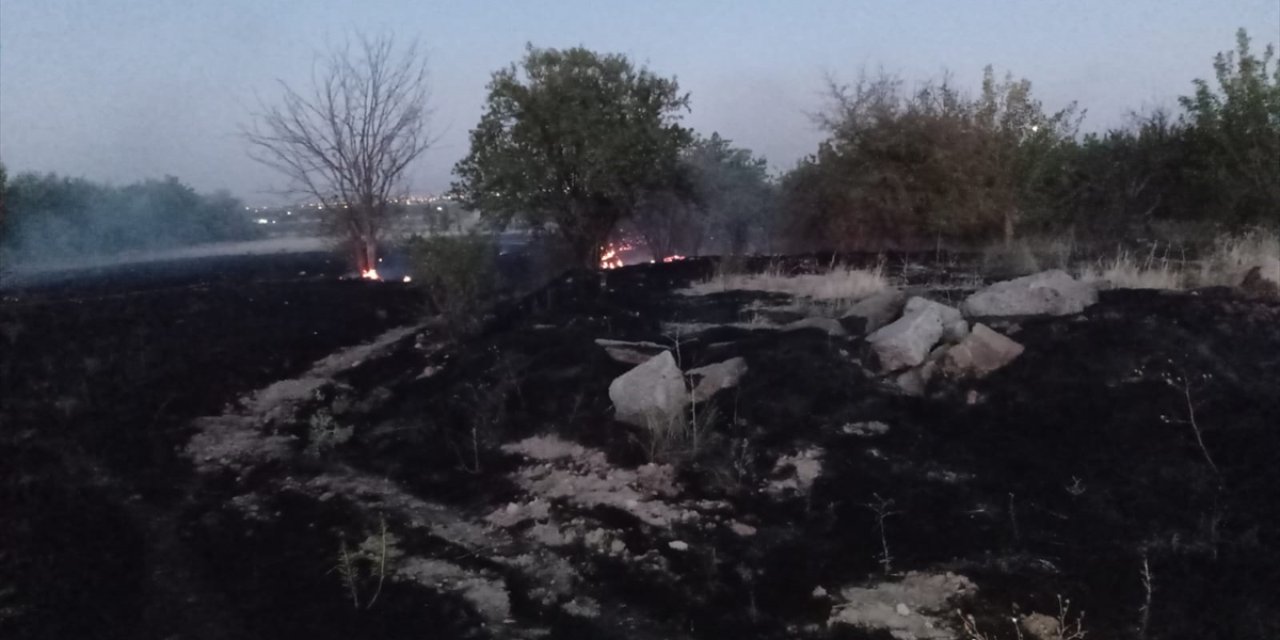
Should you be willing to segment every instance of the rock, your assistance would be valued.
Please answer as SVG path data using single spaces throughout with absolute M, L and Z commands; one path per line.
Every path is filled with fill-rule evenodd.
M 745 359 L 740 357 L 736 357 L 725 361 L 689 370 L 687 374 L 691 376 L 697 376 L 698 380 L 693 391 L 692 397 L 694 402 L 703 402 L 709 399 L 717 392 L 736 386 L 748 369 Z
M 668 547 L 673 550 L 680 551 L 688 551 L 689 545 L 682 541 L 676 540 L 668 543 Z
M 812 598 L 824 598 L 828 596 L 828 592 L 820 585 L 815 587 L 811 594 Z
M 957 343 L 969 334 L 969 326 L 959 309 L 920 297 L 914 297 L 906 302 L 903 312 L 904 315 L 912 314 L 926 308 L 936 309 L 943 326 L 943 334 L 942 339 L 949 344 Z
M 620 363 L 637 365 L 642 364 L 661 352 L 668 350 L 665 346 L 651 342 L 632 342 L 604 339 L 596 339 L 596 344 L 604 348 L 610 358 Z
M 862 437 L 870 437 L 882 435 L 888 432 L 890 428 L 888 424 L 880 421 L 868 421 L 846 424 L 841 428 L 844 434 Z
M 741 537 L 748 537 L 753 536 L 757 533 L 757 529 L 754 527 L 740 522 L 734 521 L 729 524 L 730 530 L 735 534 Z
M 772 472 L 776 479 L 770 482 L 766 488 L 767 492 L 776 496 L 797 495 L 804 495 L 808 493 L 816 480 L 822 473 L 822 462 L 823 450 L 818 448 L 810 448 L 798 452 L 794 455 L 784 455 L 777 459 Z
M 939 310 L 932 306 L 924 306 L 879 329 L 866 338 L 878 359 L 881 369 L 888 372 L 898 371 L 921 364 L 925 359 L 931 349 L 943 335 L 944 329 Z
M 1081 312 L 1089 306 L 1097 302 L 1096 284 L 1078 281 L 1062 270 L 1052 270 L 994 284 L 969 296 L 960 307 L 968 317 L 991 317 L 1045 315 L 1067 315 Z
M 850 307 L 841 320 L 849 331 L 849 324 L 848 319 L 857 318 L 865 321 L 861 329 L 855 332 L 850 329 L 851 333 L 873 332 L 888 324 L 901 314 L 906 298 L 905 293 L 895 288 L 890 288 L 869 296 Z
M 1033 613 L 1019 619 L 1019 625 L 1023 631 L 1034 640 L 1054 640 L 1061 637 L 1061 629 L 1057 619 L 1048 615 L 1037 613 Z
M 949 631 L 945 622 L 954 606 L 953 600 L 973 594 L 977 589 L 967 578 L 954 574 L 928 574 L 909 572 L 898 581 L 881 583 L 870 587 L 849 587 L 841 590 L 840 598 L 844 602 L 834 605 L 827 625 L 846 625 L 866 631 L 881 631 L 896 639 L 950 639 L 958 636 Z
M 834 319 L 817 317 L 811 317 L 794 321 L 782 327 L 782 331 L 791 331 L 807 329 L 819 329 L 831 336 L 835 337 L 848 335 L 848 333 L 840 321 Z
M 900 373 L 894 379 L 895 384 L 901 392 L 909 396 L 920 397 L 925 396 L 929 383 L 938 372 L 941 359 L 951 346 L 940 344 L 932 350 L 923 363 Z
M 616 417 L 619 421 L 647 428 L 665 430 L 683 419 L 684 408 L 690 403 L 690 395 L 686 387 L 683 375 L 669 351 L 664 351 L 613 380 L 609 388 L 609 396 L 615 407 Z
M 1007 365 L 1019 356 L 1025 350 L 1021 344 L 989 328 L 985 324 L 977 323 L 970 334 L 958 344 L 950 348 L 942 358 L 941 365 L 943 372 L 947 375 L 955 377 L 971 376 L 981 378 Z

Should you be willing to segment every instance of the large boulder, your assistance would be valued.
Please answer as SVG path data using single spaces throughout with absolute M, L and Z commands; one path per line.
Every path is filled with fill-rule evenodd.
M 1021 344 L 993 330 L 981 323 L 977 323 L 970 334 L 958 344 L 947 350 L 941 361 L 942 371 L 949 376 L 958 377 L 969 376 L 981 378 L 1007 365 L 1019 356 L 1025 350 Z
M 609 396 L 615 407 L 616 418 L 620 421 L 639 426 L 661 430 L 676 424 L 683 419 L 683 411 L 691 400 L 683 375 L 670 351 L 664 351 L 613 380 L 609 388 Z
M 866 338 L 878 359 L 881 369 L 888 372 L 894 372 L 921 364 L 934 346 L 941 338 L 944 332 L 944 327 L 939 310 L 933 306 L 922 306 L 913 312 L 905 314 L 897 320 L 879 329 Z
M 890 323 L 901 313 L 906 299 L 906 294 L 897 288 L 889 288 L 872 295 L 854 304 L 845 314 L 841 321 L 851 333 L 873 332 Z M 860 319 L 864 322 L 860 330 L 855 332 L 851 327 L 854 323 L 852 319 Z
M 964 318 L 960 310 L 922 297 L 916 296 L 907 301 L 903 311 L 904 315 L 911 314 L 926 308 L 932 308 L 936 310 L 943 325 L 943 334 L 942 339 L 949 344 L 954 344 L 959 342 L 969 334 L 969 324 Z
M 736 357 L 725 361 L 692 369 L 686 373 L 690 376 L 697 379 L 692 395 L 693 402 L 704 402 L 720 391 L 736 386 L 748 369 L 745 359 Z
M 1053 270 L 994 284 L 969 296 L 960 307 L 968 317 L 997 317 L 1043 315 L 1067 315 L 1081 312 L 1087 307 L 1097 302 L 1096 284 L 1079 281 L 1062 270 Z

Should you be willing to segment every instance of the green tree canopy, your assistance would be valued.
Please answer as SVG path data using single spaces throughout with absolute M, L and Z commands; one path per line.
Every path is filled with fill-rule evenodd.
M 1046 113 L 1026 80 L 997 80 L 990 66 L 985 71 L 981 95 L 970 99 L 945 80 L 925 83 L 913 92 L 903 92 L 900 79 L 887 75 L 863 79 L 852 87 L 830 83 L 831 108 L 817 118 L 830 135 L 814 156 L 802 162 L 784 183 L 793 231 L 814 243 L 845 248 L 887 241 L 908 242 L 935 237 L 972 238 L 1012 233 L 1015 222 L 1050 205 L 1042 200 L 1039 185 L 1051 177 L 1057 165 L 1055 159 L 1073 140 L 1079 120 L 1074 105 L 1055 113 Z
M 618 222 L 632 215 L 640 198 L 677 180 L 679 151 L 691 141 L 691 133 L 679 124 L 681 112 L 688 108 L 689 96 L 680 94 L 677 82 L 637 67 L 621 54 L 601 54 L 579 47 L 563 50 L 528 47 L 524 60 L 492 74 L 484 114 L 471 135 L 470 153 L 456 165 L 453 192 L 466 206 L 481 211 L 490 221 L 504 225 L 516 219 L 536 228 L 553 227 L 567 243 L 581 265 L 595 265 L 599 248 Z
M 1217 89 L 1203 79 L 1194 80 L 1195 94 L 1180 98 L 1191 148 L 1188 177 L 1204 208 L 1216 211 L 1218 220 L 1225 223 L 1280 224 L 1280 65 L 1276 63 L 1274 46 L 1268 45 L 1260 58 L 1251 49 L 1251 41 L 1244 29 L 1237 31 L 1236 51 L 1219 53 L 1214 60 Z

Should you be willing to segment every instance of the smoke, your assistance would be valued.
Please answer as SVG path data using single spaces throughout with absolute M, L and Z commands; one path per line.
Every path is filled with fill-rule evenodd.
M 207 243 L 254 239 L 262 234 L 244 212 L 243 204 L 225 191 L 202 195 L 172 176 L 118 187 L 50 174 L 23 173 L 10 178 L 3 197 L 7 214 L 0 232 L 0 248 L 10 266 L 17 267 L 82 262 L 88 259 L 117 257 L 125 254 L 193 246 Z

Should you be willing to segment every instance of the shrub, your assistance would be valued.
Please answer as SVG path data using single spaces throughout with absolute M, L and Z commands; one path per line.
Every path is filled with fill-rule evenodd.
M 482 309 L 497 290 L 496 246 L 491 236 L 475 233 L 455 236 L 415 236 L 409 243 L 413 279 L 426 293 L 435 312 L 439 313 L 448 326 L 459 331 L 468 329 L 476 322 Z

